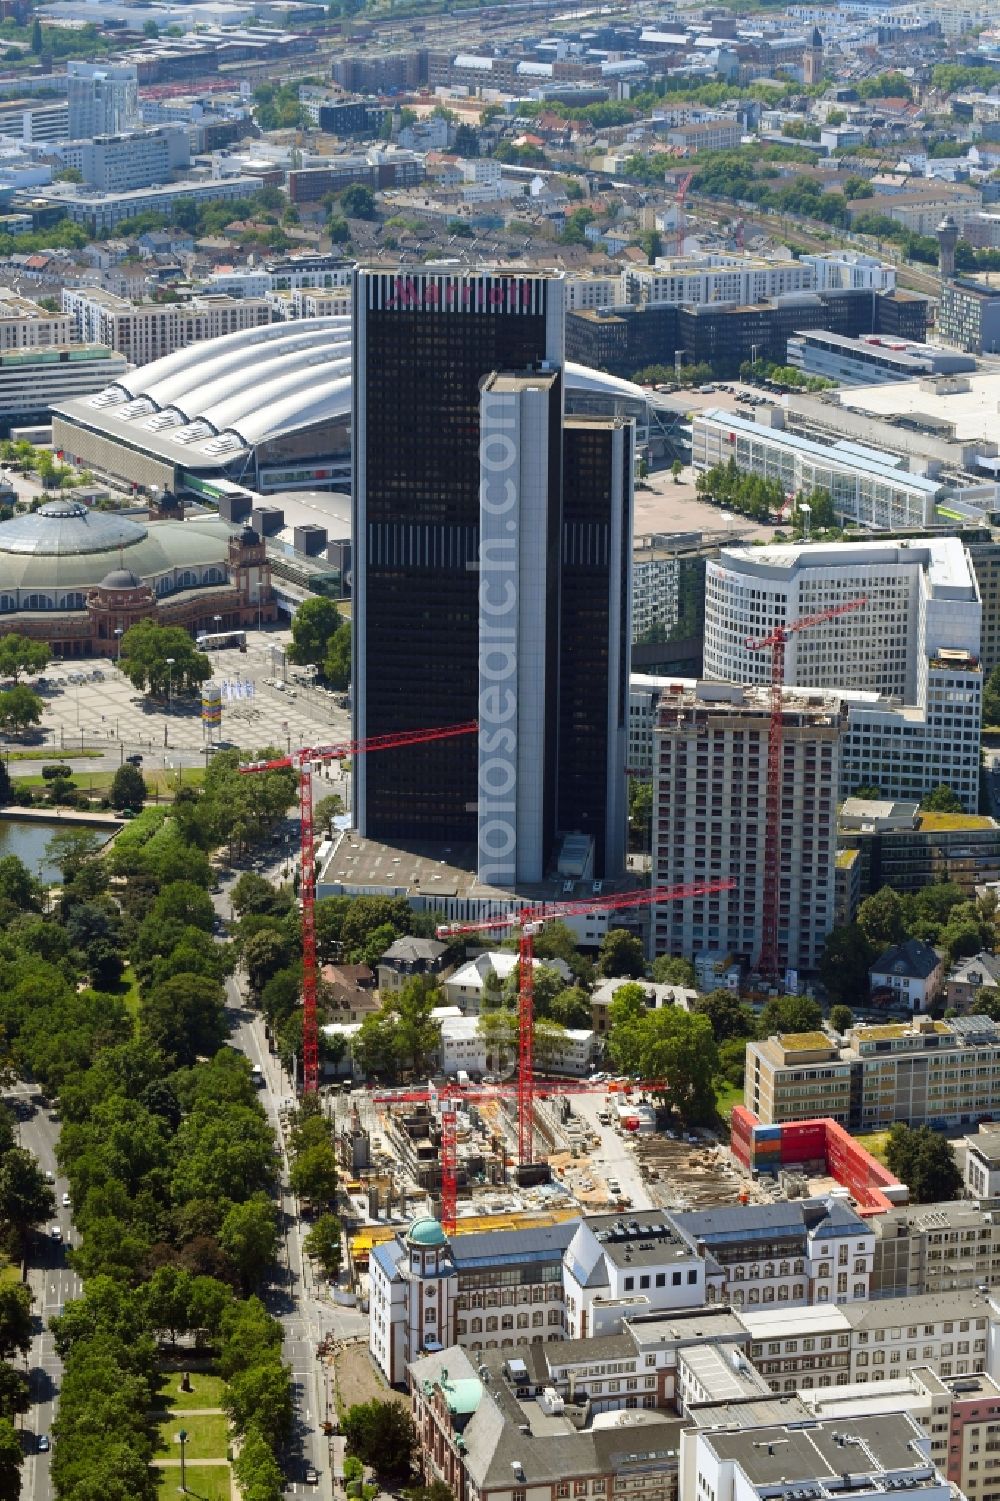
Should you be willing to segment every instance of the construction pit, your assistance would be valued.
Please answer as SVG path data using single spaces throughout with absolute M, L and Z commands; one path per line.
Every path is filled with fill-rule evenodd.
M 684 1136 L 657 1128 L 653 1103 L 620 1087 L 580 1094 L 561 1092 L 557 1082 L 539 1083 L 534 1108 L 535 1156 L 548 1162 L 549 1180 L 532 1186 L 517 1186 L 517 1101 L 512 1095 L 456 1101 L 457 1175 L 457 1233 L 500 1228 L 520 1228 L 626 1208 L 679 1210 L 765 1199 L 769 1195 L 738 1172 L 726 1147 L 709 1131 Z M 354 1230 L 352 1260 L 356 1273 L 364 1274 L 368 1251 L 418 1214 L 440 1211 L 441 1124 L 439 1101 L 432 1091 L 399 1091 L 372 1097 L 363 1092 L 338 1102 L 338 1148 L 343 1172 L 350 1175 Z

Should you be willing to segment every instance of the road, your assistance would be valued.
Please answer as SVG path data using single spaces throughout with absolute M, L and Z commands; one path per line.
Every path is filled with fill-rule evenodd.
M 22 1110 L 28 1109 L 31 1113 L 19 1121 L 19 1142 L 36 1156 L 42 1169 L 53 1174 L 57 1209 L 45 1230 L 36 1238 L 37 1252 L 28 1273 L 28 1283 L 34 1295 L 35 1330 L 27 1360 L 32 1406 L 23 1421 L 28 1451 L 22 1477 L 22 1495 L 35 1501 L 51 1501 L 50 1452 L 37 1452 L 37 1437 L 50 1434 L 63 1369 L 47 1324 L 72 1299 L 82 1295 L 81 1278 L 66 1266 L 65 1250 L 72 1236 L 71 1209 L 61 1207 L 62 1195 L 68 1191 L 68 1183 L 58 1175 L 55 1151 L 59 1128 L 47 1111 L 35 1103 L 35 1087 L 21 1083 L 8 1092 L 7 1099 Z M 63 1238 L 57 1241 L 47 1231 L 52 1225 L 59 1224 Z
M 281 1320 L 284 1330 L 283 1354 L 292 1372 L 295 1411 L 292 1472 L 286 1494 L 319 1497 L 324 1501 L 333 1501 L 333 1486 L 328 1442 L 319 1425 L 332 1416 L 325 1369 L 315 1354 L 318 1345 L 328 1334 L 341 1339 L 368 1334 L 368 1317 L 351 1306 L 338 1305 L 327 1294 L 328 1288 L 318 1286 L 313 1268 L 303 1249 L 304 1230 L 298 1203 L 288 1185 L 289 1164 L 283 1129 L 282 1108 L 290 1106 L 294 1098 L 293 1084 L 275 1055 L 269 1052 L 261 1019 L 247 1007 L 237 978 L 227 981 L 227 1001 L 233 1024 L 231 1043 L 262 1069 L 265 1085 L 260 1097 L 280 1147 L 280 1208 L 283 1234 L 280 1252 L 281 1274 L 267 1301 L 270 1311 Z M 229 918 L 231 877 L 213 899 L 219 915 Z M 314 1465 L 320 1477 L 318 1486 L 307 1486 L 304 1478 L 308 1464 Z M 261 872 L 267 879 L 278 879 L 282 862 L 280 858 Z

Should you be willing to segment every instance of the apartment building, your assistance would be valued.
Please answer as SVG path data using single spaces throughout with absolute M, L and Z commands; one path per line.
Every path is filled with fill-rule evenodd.
M 923 235 L 933 235 L 944 216 L 950 213 L 961 230 L 967 218 L 976 216 L 982 208 L 982 191 L 968 183 L 957 184 L 932 182 L 897 193 L 883 193 L 876 196 L 854 199 L 848 204 L 851 220 L 871 214 L 884 215 L 912 232 Z
M 872 1225 L 875 1237 L 871 1288 L 873 1297 L 912 1296 L 974 1288 L 1000 1282 L 1000 1217 L 977 1201 L 991 1196 L 988 1190 L 1000 1188 L 1000 1164 L 996 1157 L 996 1131 L 984 1135 L 966 1137 L 966 1186 L 977 1195 L 977 1200 L 901 1206 L 874 1218 Z
M 614 307 L 622 298 L 622 280 L 620 274 L 606 275 L 595 273 L 567 274 L 565 286 L 567 312 Z
M 778 296 L 813 290 L 816 274 L 813 268 L 798 260 L 778 261 L 742 255 L 713 253 L 688 257 L 659 257 L 653 266 L 627 266 L 621 273 L 621 303 L 641 306 L 732 304 L 747 305 Z
M 988 1370 L 992 1362 L 990 1350 L 991 1319 L 997 1316 L 987 1296 L 975 1290 L 963 1290 L 911 1297 L 888 1298 L 841 1306 L 824 1304 L 798 1310 L 744 1311 L 738 1315 L 751 1336 L 747 1354 L 775 1392 L 793 1392 L 806 1388 L 878 1383 L 898 1376 L 916 1364 L 927 1365 L 942 1378 L 970 1376 Z
M 148 213 L 162 214 L 169 219 L 180 201 L 193 201 L 197 203 L 238 200 L 250 198 L 264 186 L 263 178 L 244 175 L 237 178 L 204 180 L 187 179 L 168 184 L 105 192 L 86 185 L 57 183 L 35 190 L 34 195 L 52 207 L 61 209 L 68 219 L 87 228 L 94 234 L 111 232 L 135 217 Z
M 663 904 L 652 911 L 653 952 L 690 956 L 719 949 L 752 962 L 758 950 L 764 889 L 770 690 L 717 682 L 682 680 L 661 691 L 654 739 L 653 864 L 655 884 L 664 886 L 733 878 L 733 888 Z M 814 971 L 835 917 L 836 808 L 840 795 L 840 766 L 849 717 L 840 699 L 829 693 L 788 689 L 783 693 L 783 747 L 778 946 L 782 966 Z
M 108 292 L 88 288 L 79 290 L 63 289 L 63 309 L 73 320 L 78 337 L 89 342 L 99 342 L 124 355 L 134 365 L 145 364 L 181 348 L 225 334 L 268 324 L 271 320 L 270 307 L 265 299 L 235 298 L 219 295 L 196 296 L 185 302 L 169 303 L 150 302 L 137 304 Z
M 21 98 L 0 102 L 0 135 L 9 137 L 27 144 L 45 144 L 66 139 L 69 134 L 69 108 L 65 99 L 54 98 L 38 99 Z
M 982 672 L 978 657 L 982 610 L 977 583 L 965 548 L 956 537 L 928 541 L 723 548 L 706 564 L 705 677 L 762 686 L 770 680 L 770 653 L 753 650 L 747 643 L 796 618 L 862 597 L 864 606 L 790 638 L 785 657 L 785 682 L 837 693 L 850 710 L 842 743 L 840 784 L 848 792 L 861 785 L 876 785 L 884 798 L 916 801 L 942 782 L 954 788 L 970 815 L 978 810 Z M 800 487 L 789 479 L 786 490 Z
M 463 1234 L 450 1241 L 436 1220 L 419 1218 L 410 1228 L 370 1252 L 369 1350 L 389 1384 L 405 1383 L 407 1366 L 431 1343 L 441 1346 L 459 1345 L 475 1354 L 564 1337 L 563 1253 L 577 1230 L 575 1221 L 534 1230 Z
M 701 151 L 732 149 L 739 146 L 742 138 L 742 128 L 738 120 L 721 118 L 676 125 L 666 131 L 666 141 L 668 145 L 686 154 L 695 154 Z
M 855 444 L 835 447 L 786 431 L 780 408 L 769 411 L 767 424 L 712 407 L 696 415 L 692 427 L 692 465 L 697 473 L 734 461 L 740 471 L 780 482 L 786 495 L 818 488 L 829 492 L 838 518 L 859 522 L 875 531 L 922 528 L 934 521 L 935 506 L 943 487 L 937 482 L 899 467 L 900 461 L 893 456 Z
M 746 1104 L 765 1125 L 828 1115 L 850 1129 L 867 1131 L 889 1127 L 894 1123 L 960 1125 L 1000 1113 L 1000 1027 L 987 1017 L 972 1015 L 941 1021 L 922 1016 L 909 1023 L 855 1026 L 840 1044 L 822 1031 L 778 1036 L 747 1044 Z
M 426 1482 L 442 1481 L 458 1501 L 559 1501 L 584 1497 L 636 1501 L 677 1501 L 681 1422 L 671 1414 L 652 1412 L 638 1414 L 639 1394 L 631 1394 L 628 1406 L 595 1415 L 548 1384 L 544 1356 L 530 1346 L 506 1357 L 489 1352 L 474 1366 L 464 1350 L 451 1348 L 423 1356 L 410 1363 L 409 1377 L 420 1462 Z M 601 1360 L 603 1341 L 593 1341 L 595 1363 Z
M 48 348 L 70 344 L 77 334 L 73 320 L 65 310 L 60 313 L 51 313 L 35 302 L 4 287 L 0 289 L 0 351 Z

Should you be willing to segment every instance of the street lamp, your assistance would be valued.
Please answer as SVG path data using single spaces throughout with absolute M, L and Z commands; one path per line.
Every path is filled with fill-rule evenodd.
M 166 664 L 168 667 L 168 710 L 170 705 L 172 696 L 172 668 L 175 662 L 174 657 L 166 657 Z
M 177 1437 L 180 1445 L 181 1457 L 181 1477 L 180 1490 L 182 1494 L 187 1494 L 186 1478 L 185 1447 L 188 1438 L 188 1434 L 186 1430 L 182 1428 L 178 1433 Z
M 116 639 L 116 663 L 120 665 L 121 641 L 124 631 L 123 627 L 120 626 L 114 629 L 114 635 Z
M 222 621 L 222 614 L 216 613 L 213 618 L 214 620 L 216 631 L 219 635 Z

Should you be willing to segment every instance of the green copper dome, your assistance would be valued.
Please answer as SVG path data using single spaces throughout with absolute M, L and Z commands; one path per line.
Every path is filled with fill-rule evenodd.
M 431 1217 L 423 1217 L 414 1221 L 409 1230 L 407 1236 L 408 1243 L 426 1247 L 435 1247 L 447 1244 L 447 1238 L 441 1224 L 435 1219 Z

